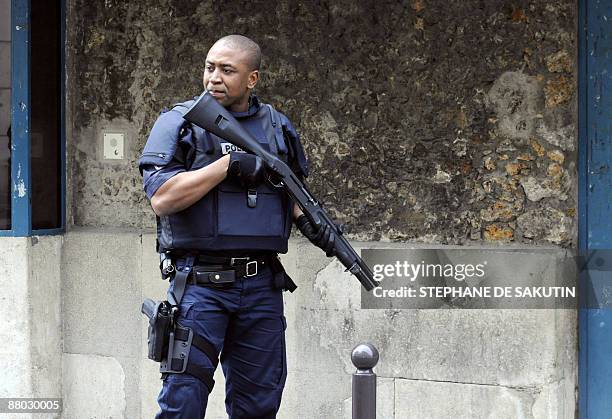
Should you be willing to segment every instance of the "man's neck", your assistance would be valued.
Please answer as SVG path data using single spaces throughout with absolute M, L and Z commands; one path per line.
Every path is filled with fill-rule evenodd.
M 246 101 L 240 103 L 236 103 L 231 106 L 230 106 L 229 110 L 233 112 L 244 112 L 248 111 L 251 105 L 251 97 L 250 94 Z

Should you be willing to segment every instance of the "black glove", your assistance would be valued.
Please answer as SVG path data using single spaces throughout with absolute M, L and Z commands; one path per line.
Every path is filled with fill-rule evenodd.
M 320 229 L 316 230 L 316 227 L 312 225 L 306 216 L 302 213 L 295 222 L 300 232 L 312 242 L 316 246 L 322 249 L 326 254 L 326 256 L 330 257 L 335 255 L 334 242 L 335 244 L 335 233 L 329 225 L 323 225 Z
M 230 154 L 230 160 L 228 170 L 228 178 L 233 179 L 245 187 L 253 187 L 259 185 L 264 179 L 265 170 L 263 160 L 258 156 L 252 154 L 232 151 Z

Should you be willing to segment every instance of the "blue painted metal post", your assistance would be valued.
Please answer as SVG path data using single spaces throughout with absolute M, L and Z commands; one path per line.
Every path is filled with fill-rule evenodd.
M 612 0 L 580 0 L 579 5 L 579 204 L 579 247 L 584 255 L 599 249 L 612 249 L 612 174 L 610 169 L 612 159 Z M 589 270 L 589 283 L 581 283 L 582 303 L 587 306 L 579 310 L 579 416 L 586 419 L 609 418 L 612 411 L 612 398 L 609 393 L 612 386 L 612 309 L 597 306 L 603 300 L 605 288 L 609 286 L 611 272 L 602 270 Z
M 379 354 L 376 348 L 370 343 L 358 345 L 353 349 L 351 359 L 357 370 L 353 375 L 352 390 L 352 419 L 376 419 L 376 375 L 372 370 L 379 360 Z
M 31 189 L 30 152 L 30 84 L 29 80 L 30 68 L 30 2 L 26 0 L 12 0 L 11 7 L 12 36 L 11 43 L 11 164 L 12 216 L 12 234 L 18 236 L 28 236 L 31 232 L 31 206 L 30 193 Z

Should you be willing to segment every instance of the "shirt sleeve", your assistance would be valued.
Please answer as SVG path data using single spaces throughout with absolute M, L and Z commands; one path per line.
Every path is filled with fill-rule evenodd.
M 173 160 L 167 165 L 163 167 L 151 165 L 147 165 L 143 167 L 143 180 L 144 190 L 147 196 L 150 200 L 156 192 L 161 186 L 163 184 L 172 177 L 179 173 L 185 172 L 186 170 L 183 164 L 175 160 Z

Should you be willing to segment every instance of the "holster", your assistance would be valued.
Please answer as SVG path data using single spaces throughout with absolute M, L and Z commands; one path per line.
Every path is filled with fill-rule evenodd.
M 214 385 L 213 374 L 208 370 L 189 362 L 189 356 L 192 344 L 205 354 L 216 368 L 218 361 L 217 349 L 206 339 L 198 335 L 194 334 L 193 330 L 187 327 L 182 327 L 177 321 L 179 313 L 179 305 L 184 293 L 187 279 L 193 266 L 194 256 L 188 256 L 185 266 L 179 271 L 172 270 L 166 274 L 174 273 L 174 290 L 168 292 L 168 301 L 155 301 L 149 298 L 145 299 L 140 310 L 149 318 L 148 335 L 148 358 L 160 363 L 160 371 L 163 376 L 169 373 L 186 373 L 194 376 L 202 381 L 211 392 Z M 165 264 L 163 259 L 161 265 L 175 267 L 172 263 Z
M 194 364 L 189 363 L 189 356 L 192 344 L 209 358 L 215 368 L 218 362 L 217 350 L 208 340 L 194 333 L 192 329 L 182 326 L 175 321 L 178 314 L 177 307 L 172 305 L 167 301 L 156 302 L 148 298 L 143 302 L 141 311 L 149 318 L 148 337 L 148 358 L 160 363 L 160 371 L 162 375 L 170 373 L 187 373 L 200 379 L 211 392 L 214 385 L 214 380 L 211 372 Z
M 160 301 L 156 302 L 148 298 L 144 300 L 141 309 L 142 313 L 148 317 L 149 321 L 147 342 L 148 340 L 148 358 L 153 360 L 159 362 L 166 357 L 169 345 L 169 341 L 170 333 L 173 328 L 173 322 L 172 318 L 173 314 L 171 305 L 166 301 Z

